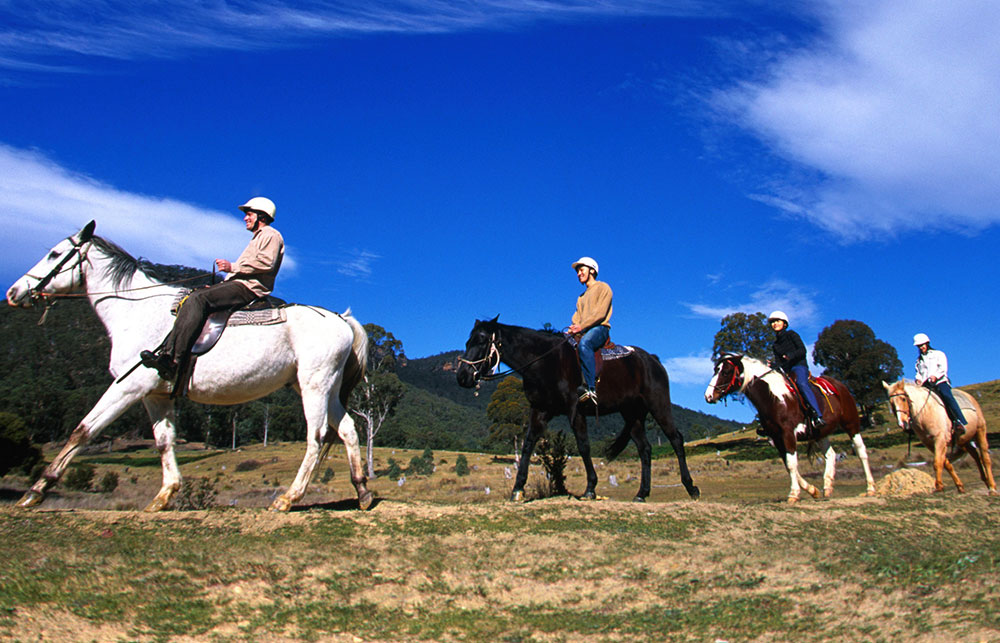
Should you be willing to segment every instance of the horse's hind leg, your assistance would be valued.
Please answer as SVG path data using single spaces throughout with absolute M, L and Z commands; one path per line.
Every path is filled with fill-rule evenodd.
M 632 439 L 636 445 L 639 454 L 641 466 L 640 487 L 634 499 L 635 502 L 644 502 L 650 493 L 651 483 L 651 446 L 646 436 L 645 423 L 645 413 L 638 417 L 627 415 L 626 420 L 629 427 Z
M 365 510 L 370 508 L 374 499 L 373 494 L 366 488 L 367 478 L 365 474 L 360 453 L 358 434 L 353 419 L 341 406 L 339 399 L 336 395 L 330 395 L 330 426 L 336 428 L 339 436 L 345 446 L 352 482 L 356 490 L 360 509 Z
M 319 458 L 321 447 L 326 437 L 328 426 L 327 414 L 328 410 L 328 396 L 325 391 L 321 392 L 304 385 L 301 389 L 302 403 L 307 425 L 306 453 L 295 478 L 287 490 L 270 504 L 269 511 L 289 511 L 294 503 L 300 500 L 304 495 Z
M 169 398 L 158 398 L 148 397 L 142 400 L 153 423 L 153 432 L 157 448 L 160 454 L 162 471 L 162 483 L 160 491 L 149 505 L 144 509 L 148 512 L 155 512 L 166 508 L 181 485 L 181 476 L 177 462 L 174 448 L 175 442 L 174 407 L 173 400 Z
M 676 455 L 682 483 L 691 498 L 697 500 L 700 496 L 700 490 L 694 484 L 686 462 L 686 455 L 683 437 L 674 425 L 671 412 L 669 408 L 669 395 L 665 408 L 650 408 L 651 413 L 670 443 Z
M 582 497 L 586 499 L 596 499 L 596 487 L 598 480 L 597 474 L 593 465 L 587 428 L 586 418 L 580 412 L 571 413 L 570 423 L 576 439 L 578 450 L 586 471 L 587 485 Z
M 870 468 L 869 459 L 865 445 L 861 435 L 858 433 L 852 436 L 852 441 L 856 452 L 862 464 L 866 480 L 867 489 L 865 496 L 876 496 L 875 483 Z
M 121 384 L 112 384 L 102 396 L 98 402 L 76 427 L 61 451 L 42 473 L 42 477 L 27 491 L 17 504 L 18 507 L 27 508 L 39 504 L 44 498 L 46 490 L 60 479 L 74 456 L 84 446 L 96 435 L 144 395 L 146 391 L 131 386 L 127 381 Z

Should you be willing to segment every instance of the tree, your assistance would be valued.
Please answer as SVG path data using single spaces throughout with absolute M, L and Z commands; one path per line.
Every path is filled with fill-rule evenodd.
M 405 387 L 394 371 L 398 365 L 404 365 L 406 360 L 401 341 L 395 338 L 392 334 L 376 324 L 364 324 L 368 338 L 368 372 L 364 380 L 355 387 L 349 402 L 350 408 L 361 421 L 366 435 L 368 477 L 374 477 L 374 443 L 375 437 L 385 420 L 392 415 L 405 392 Z
M 876 337 L 872 329 L 862 322 L 853 320 L 838 320 L 823 330 L 819 335 L 813 349 L 813 359 L 816 364 L 824 367 L 824 372 L 844 383 L 854 396 L 866 424 L 871 424 L 873 410 L 881 404 L 883 395 L 882 381 L 894 381 L 902 375 L 902 364 L 894 347 Z
M 489 432 L 486 442 L 487 448 L 496 449 L 504 449 L 506 444 L 513 442 L 515 455 L 519 452 L 518 443 L 524 437 L 528 424 L 530 413 L 530 406 L 524 394 L 522 381 L 514 376 L 508 376 L 502 380 L 493 394 L 486 411 L 487 417 L 490 422 Z
M 42 457 L 41 451 L 31 444 L 30 435 L 26 423 L 17 415 L 7 412 L 0 412 L 0 476 L 4 475 L 14 468 L 19 468 L 26 474 Z
M 722 354 L 726 352 L 739 353 L 765 361 L 771 353 L 770 347 L 773 341 L 773 334 L 768 326 L 765 314 L 760 312 L 750 314 L 741 312 L 737 312 L 724 316 L 721 321 L 721 328 L 714 336 L 712 358 L 714 362 Z

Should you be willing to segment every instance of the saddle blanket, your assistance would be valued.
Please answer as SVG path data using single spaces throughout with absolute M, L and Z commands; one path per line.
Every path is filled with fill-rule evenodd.
M 250 309 L 245 308 L 232 312 L 228 319 L 227 326 L 257 325 L 270 325 L 283 323 L 287 321 L 287 317 L 284 307 L 268 307 L 270 308 Z M 171 314 L 176 316 L 178 307 L 183 300 L 192 290 L 183 288 L 177 295 L 171 306 Z M 256 305 L 256 301 L 250 305 Z
M 612 360 L 621 358 L 634 353 L 634 347 L 614 344 L 610 342 L 600 349 L 600 356 L 605 360 Z M 574 336 L 568 336 L 569 343 L 575 348 L 579 342 Z
M 814 384 L 822 390 L 826 395 L 836 395 L 837 392 L 833 384 L 829 381 L 821 376 L 816 377 L 810 377 L 810 382 Z

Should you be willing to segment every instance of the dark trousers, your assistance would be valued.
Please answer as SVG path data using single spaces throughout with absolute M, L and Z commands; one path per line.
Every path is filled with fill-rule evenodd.
M 161 345 L 162 352 L 172 357 L 176 361 L 188 354 L 200 333 L 208 316 L 214 312 L 242 307 L 255 299 L 256 295 L 245 285 L 237 281 L 227 281 L 207 287 L 194 290 L 183 302 L 179 309 L 172 329 Z
M 932 384 L 926 381 L 924 385 L 936 391 L 941 398 L 945 405 L 948 416 L 953 422 L 957 420 L 963 425 L 968 424 L 952 392 L 950 385 L 947 381 L 940 381 Z

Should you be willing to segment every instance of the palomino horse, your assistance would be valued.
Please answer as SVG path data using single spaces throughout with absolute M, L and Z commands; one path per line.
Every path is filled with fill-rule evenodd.
M 814 440 L 824 454 L 825 463 L 824 482 L 824 497 L 832 497 L 836 467 L 836 453 L 828 438 L 837 428 L 843 428 L 852 439 L 855 449 L 862 463 L 867 483 L 867 495 L 874 495 L 875 488 L 864 443 L 860 434 L 860 420 L 854 399 L 846 387 L 835 379 L 823 377 L 835 387 L 835 394 L 828 395 L 817 389 L 817 398 L 823 401 L 825 425 L 817 436 L 808 433 L 806 419 L 795 392 L 785 376 L 757 359 L 744 355 L 727 353 L 720 356 L 715 364 L 714 374 L 705 392 L 705 400 L 712 404 L 735 391 L 744 394 L 757 409 L 761 424 L 780 454 L 790 475 L 791 485 L 788 502 L 798 502 L 801 488 L 815 498 L 819 498 L 819 491 L 799 474 L 797 450 L 799 439 Z
M 494 320 L 477 321 L 472 329 L 457 371 L 457 381 L 462 387 L 471 388 L 502 361 L 522 376 L 525 394 L 531 406 L 530 424 L 524 441 L 511 497 L 512 502 L 522 500 L 531 456 L 537 441 L 552 418 L 558 415 L 568 415 L 587 474 L 587 485 L 583 498 L 596 499 L 597 475 L 592 462 L 585 415 L 595 415 L 593 403 L 579 404 L 576 391 L 582 380 L 576 352 L 563 334 L 501 324 Z M 692 498 L 698 498 L 701 492 L 693 483 L 686 462 L 683 437 L 673 423 L 667 373 L 657 359 L 640 348 L 635 348 L 631 354 L 617 359 L 605 361 L 597 389 L 600 415 L 619 412 L 625 421 L 624 429 L 607 451 L 608 458 L 613 459 L 624 449 L 630 439 L 636 443 L 641 461 L 641 482 L 635 501 L 643 502 L 649 494 L 651 481 L 651 446 L 646 436 L 645 419 L 650 412 L 670 442 L 677 456 L 682 483 Z
M 93 234 L 95 224 L 92 220 L 84 229 L 57 244 L 32 269 L 9 288 L 6 297 L 11 306 L 27 306 L 44 297 L 83 291 L 107 330 L 112 343 L 109 370 L 116 379 L 72 433 L 63 449 L 19 502 L 19 507 L 31 507 L 41 502 L 47 489 L 60 479 L 71 459 L 87 442 L 135 402 L 142 400 L 152 421 L 155 440 L 161 456 L 163 477 L 161 489 L 145 511 L 163 510 L 182 485 L 174 450 L 175 432 L 171 384 L 161 379 L 154 369 L 140 368 L 120 379 L 137 361 L 141 349 L 157 345 L 172 326 L 170 307 L 181 288 L 164 284 L 153 276 L 154 269 L 140 263 L 116 245 Z M 271 503 L 270 510 L 286 511 L 303 496 L 323 447 L 334 438 L 328 427 L 334 428 L 346 447 L 351 476 L 362 509 L 367 509 L 373 501 L 362 467 L 356 429 L 345 408 L 352 389 L 363 378 L 367 355 L 367 336 L 362 326 L 348 313 L 340 315 L 317 308 L 293 305 L 286 309 L 287 322 L 269 326 L 241 326 L 228 329 L 212 351 L 198 358 L 187 396 L 199 403 L 230 405 L 257 399 L 288 384 L 299 390 L 308 427 L 306 455 L 290 488 Z
M 952 424 L 940 399 L 928 389 L 911 382 L 901 380 L 892 384 L 882 383 L 888 394 L 890 407 L 901 429 L 911 430 L 934 455 L 935 491 L 943 491 L 942 468 L 947 469 L 960 493 L 964 492 L 964 486 L 947 456 Z M 976 399 L 964 391 L 953 387 L 953 392 L 968 423 L 963 435 L 959 437 L 958 446 L 970 454 L 978 466 L 981 478 L 989 490 L 989 495 L 998 495 L 992 471 L 987 436 L 987 428 L 982 410 Z

